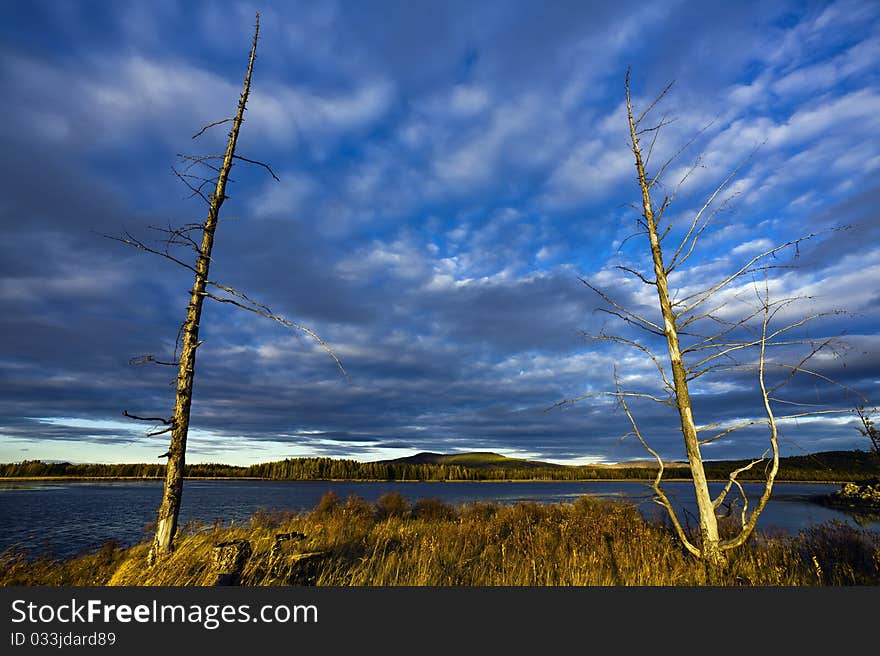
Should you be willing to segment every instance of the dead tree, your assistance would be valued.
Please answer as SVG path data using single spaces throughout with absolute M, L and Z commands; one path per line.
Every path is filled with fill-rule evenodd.
M 834 347 L 833 338 L 806 339 L 796 333 L 807 324 L 837 311 L 790 318 L 793 305 L 800 297 L 771 299 L 769 277 L 778 266 L 771 259 L 818 235 L 805 235 L 763 251 L 710 285 L 697 289 L 686 287 L 692 279 L 682 268 L 696 251 L 699 240 L 718 213 L 725 208 L 733 196 L 724 196 L 739 166 L 716 187 L 683 228 L 674 233 L 672 223 L 664 217 L 682 186 L 700 163 L 694 164 L 658 204 L 653 198 L 669 165 L 695 140 L 696 136 L 651 174 L 647 171 L 658 133 L 669 121 L 664 117 L 651 126 L 643 122 L 671 87 L 671 83 L 637 118 L 633 113 L 628 70 L 625 85 L 629 141 L 633 153 L 641 199 L 637 236 L 647 237 L 643 254 L 650 262 L 650 274 L 625 265 L 617 268 L 655 290 L 659 315 L 655 317 L 634 312 L 588 281 L 581 280 L 608 305 L 602 309 L 647 336 L 641 339 L 603 333 L 587 336 L 634 348 L 651 361 L 659 376 L 656 388 L 649 391 L 625 389 L 615 369 L 615 390 L 588 394 L 556 404 L 560 405 L 604 394 L 617 400 L 629 420 L 633 435 L 656 460 L 659 467 L 653 483 L 654 501 L 665 508 L 675 532 L 690 553 L 717 567 L 727 562 L 725 552 L 746 543 L 769 499 L 779 467 L 779 421 L 844 412 L 848 410 L 804 404 L 782 397 L 781 390 L 797 376 L 808 376 L 824 383 L 834 382 L 807 364 L 820 352 Z M 676 509 L 663 489 L 664 462 L 631 412 L 631 403 L 644 398 L 671 408 L 677 416 L 692 477 L 699 522 L 698 540 L 687 534 Z M 717 373 L 729 377 L 750 371 L 755 377 L 759 410 L 744 421 L 697 423 L 691 400 L 691 389 L 697 379 Z M 728 473 L 726 483 L 716 496 L 711 494 L 701 450 L 706 444 L 732 438 L 739 431 L 762 426 L 767 430 L 767 447 L 761 456 Z M 717 512 L 735 486 L 743 502 L 734 535 L 721 536 Z M 738 476 L 763 464 L 763 490 L 752 509 Z M 672 249 L 664 250 L 665 240 L 672 234 L 677 238 Z M 680 289 L 670 291 L 670 277 L 683 281 Z M 666 348 L 663 358 L 654 351 L 662 344 Z M 641 141 L 646 135 L 651 141 L 645 152 Z
M 186 166 L 182 171 L 173 171 L 195 195 L 201 198 L 208 204 L 207 216 L 203 223 L 191 224 L 178 228 L 159 228 L 164 247 L 155 248 L 127 233 L 121 238 L 113 238 L 128 245 L 165 258 L 186 269 L 194 275 L 184 321 L 179 331 L 175 356 L 171 361 L 161 361 L 150 355 L 135 359 L 136 363 L 149 362 L 177 367 L 176 396 L 173 413 L 170 418 L 140 416 L 123 412 L 128 417 L 161 424 L 165 427 L 148 435 L 171 434 L 166 472 L 163 496 L 158 512 L 157 527 L 148 558 L 150 564 L 173 549 L 181 502 L 197 349 L 204 342 L 199 338 L 203 303 L 206 298 L 243 309 L 278 322 L 290 329 L 306 333 L 323 347 L 345 374 L 343 367 L 332 351 L 313 331 L 274 313 L 267 307 L 234 288 L 211 280 L 209 276 L 212 250 L 221 207 L 227 197 L 226 191 L 231 169 L 235 160 L 261 165 L 277 180 L 269 165 L 236 154 L 236 146 L 249 95 L 259 33 L 259 14 L 257 14 L 253 40 L 243 87 L 235 115 L 209 124 L 194 135 L 194 140 L 211 127 L 227 123 L 232 125 L 224 155 L 179 155 Z M 177 255 L 175 249 L 181 247 L 195 252 L 195 263 L 191 264 Z M 207 196 L 204 190 L 214 185 L 213 193 Z M 201 176 L 192 171 L 209 171 Z
M 878 429 L 873 418 L 877 413 L 877 409 L 870 410 L 866 410 L 864 403 L 857 405 L 854 411 L 859 421 L 856 429 L 861 435 L 869 440 L 871 451 L 877 461 L 880 462 L 880 429 Z

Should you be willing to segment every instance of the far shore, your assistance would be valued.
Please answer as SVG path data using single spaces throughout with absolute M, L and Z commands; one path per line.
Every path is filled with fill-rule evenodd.
M 653 478 L 634 478 L 630 477 L 614 478 L 556 479 L 551 478 L 521 479 L 483 479 L 479 480 L 455 479 L 432 480 L 428 479 L 340 479 L 332 478 L 310 479 L 278 479 L 262 477 L 215 477 L 196 476 L 183 478 L 186 480 L 293 482 L 381 483 L 543 483 L 628 482 L 652 483 Z M 34 477 L 0 477 L 0 485 L 4 482 L 34 482 L 57 481 L 81 482 L 90 481 L 164 481 L 164 477 L 133 476 L 129 477 L 119 476 L 94 477 L 72 476 L 36 476 Z M 815 480 L 775 479 L 774 484 L 786 483 L 793 484 L 818 484 L 841 485 L 854 481 L 850 480 Z M 691 478 L 664 478 L 662 482 L 689 482 Z M 723 478 L 709 478 L 710 482 L 723 483 L 729 479 Z M 742 483 L 764 483 L 762 479 L 746 480 Z

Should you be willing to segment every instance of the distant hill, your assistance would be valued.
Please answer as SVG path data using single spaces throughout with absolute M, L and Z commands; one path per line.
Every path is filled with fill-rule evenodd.
M 657 464 L 656 460 L 648 459 L 643 460 L 636 460 L 607 464 L 601 464 L 589 465 L 596 467 L 604 467 L 612 469 L 629 468 L 648 468 L 657 469 Z M 671 468 L 680 468 L 689 467 L 689 463 L 682 461 L 664 461 L 664 467 Z
M 374 462 L 380 466 L 401 466 L 458 467 L 472 473 L 474 477 L 480 479 L 506 475 L 522 478 L 540 477 L 573 479 L 608 478 L 614 477 L 643 478 L 657 471 L 656 460 L 646 459 L 607 464 L 566 465 L 507 457 L 493 452 L 472 452 L 453 454 L 422 452 L 411 456 Z M 878 462 L 871 452 L 857 451 L 831 451 L 795 456 L 781 457 L 778 480 L 854 480 L 878 475 Z M 704 460 L 706 475 L 714 479 L 726 479 L 729 472 L 747 465 L 749 460 Z M 691 476 L 689 464 L 685 461 L 664 461 L 668 478 Z M 759 466 L 740 475 L 741 480 L 763 480 L 764 468 Z
M 410 464 L 451 465 L 481 469 L 566 469 L 565 465 L 507 457 L 493 452 L 472 452 L 453 454 L 442 454 L 430 452 L 422 452 L 415 455 L 388 460 L 379 460 L 377 464 L 403 465 Z
M 411 456 L 394 459 L 375 461 L 379 464 L 411 464 L 456 465 L 472 468 L 483 469 L 532 469 L 563 470 L 575 466 L 507 457 L 493 452 L 470 452 L 454 454 L 443 454 L 431 452 L 422 452 Z M 657 464 L 655 460 L 645 459 L 606 464 L 600 463 L 585 465 L 589 467 L 614 469 L 631 468 L 656 468 Z M 688 462 L 666 461 L 663 465 L 674 468 L 688 467 Z

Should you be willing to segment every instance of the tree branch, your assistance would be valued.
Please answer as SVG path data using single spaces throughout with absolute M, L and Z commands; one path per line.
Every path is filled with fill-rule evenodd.
M 350 377 L 339 359 L 330 347 L 315 333 L 309 329 L 271 312 L 267 306 L 257 303 L 241 293 L 231 288 L 208 281 L 208 284 L 224 290 L 245 301 L 244 303 L 231 298 L 225 298 L 203 291 L 204 296 L 220 303 L 230 304 L 258 315 L 275 321 L 290 329 L 302 332 L 313 338 L 334 361 L 346 379 L 351 381 Z
M 617 336 L 612 336 L 603 334 L 595 335 L 584 334 L 585 337 L 592 339 L 616 342 L 639 349 L 651 359 L 658 371 L 667 389 L 673 389 L 673 385 L 668 379 L 664 369 L 660 362 L 659 358 L 649 349 L 645 346 L 633 340 Z
M 123 410 L 122 414 L 126 417 L 136 420 L 157 423 L 155 422 L 161 423 L 165 425 L 173 425 L 174 421 L 173 417 L 169 419 L 158 417 L 142 417 L 128 413 L 128 410 Z
M 227 122 L 234 121 L 236 117 L 229 117 L 211 123 L 205 126 L 198 132 L 192 136 L 192 139 L 196 139 L 198 137 L 210 128 Z
M 675 83 L 675 80 L 671 80 L 667 85 L 655 98 L 636 120 L 635 119 L 634 124 L 637 128 L 641 122 L 672 88 Z M 626 87 L 628 92 L 629 86 L 629 70 L 627 70 L 626 79 Z
M 755 147 L 714 190 L 694 217 L 688 230 L 675 252 L 667 268 L 667 274 L 672 272 L 687 260 L 693 252 L 699 238 L 717 214 L 738 194 L 734 194 L 724 200 L 720 206 L 710 214 L 699 228 L 700 220 L 704 212 L 711 206 L 715 199 L 737 175 L 742 168 L 754 156 L 759 148 Z M 678 259 L 689 240 L 691 243 L 686 254 Z M 690 175 L 690 170 L 683 180 Z
M 258 161 L 246 158 L 238 155 L 233 155 L 234 159 L 238 159 L 246 162 L 264 167 L 271 175 L 277 182 L 281 180 L 275 175 L 274 171 L 270 168 L 268 164 Z
M 579 278 L 583 284 L 584 284 L 601 297 L 610 305 L 617 309 L 621 314 L 634 320 L 643 328 L 659 335 L 665 335 L 664 330 L 659 325 L 644 318 L 624 308 L 603 292 L 584 279 Z M 612 312 L 608 312 L 617 316 L 622 316 Z
M 648 399 L 658 403 L 672 407 L 676 404 L 668 399 L 664 399 L 647 393 L 625 392 L 598 391 L 585 394 L 581 396 L 568 399 L 558 402 L 545 409 L 545 412 L 567 405 L 573 404 L 588 398 L 594 398 L 600 396 L 611 396 L 620 399 L 621 397 L 640 398 Z
M 143 251 L 166 258 L 174 263 L 195 273 L 196 271 L 195 267 L 178 259 L 166 252 L 159 251 L 146 245 L 132 236 L 127 232 L 125 232 L 125 238 L 116 237 L 104 234 L 101 236 L 131 246 Z
M 165 366 L 178 366 L 179 362 L 175 361 L 167 362 L 158 360 L 151 353 L 146 355 L 140 356 L 129 360 L 129 365 L 142 365 L 148 363 L 152 363 Z
M 656 495 L 654 501 L 665 508 L 675 531 L 685 548 L 693 555 L 699 557 L 702 552 L 690 542 L 679 521 L 674 508 L 665 493 L 660 486 L 664 472 L 665 466 L 662 459 L 657 452 L 650 447 L 641 432 L 626 402 L 625 396 L 619 396 L 621 405 L 633 429 L 633 433 L 645 449 L 654 457 L 658 464 L 658 471 L 653 483 L 652 488 Z M 620 385 L 615 366 L 614 377 L 616 388 L 620 393 Z
M 722 504 L 733 484 L 736 483 L 742 493 L 744 504 L 742 514 L 743 519 L 741 523 L 745 524 L 745 518 L 748 506 L 748 500 L 742 487 L 736 479 L 739 474 L 750 469 L 755 465 L 765 460 L 767 451 L 765 451 L 761 458 L 757 459 L 746 465 L 731 472 L 728 477 L 728 482 L 713 503 L 714 507 L 717 508 Z
M 193 186 L 186 178 L 188 176 L 179 172 L 173 167 L 171 167 L 174 173 L 192 192 L 191 197 L 197 195 L 201 197 L 209 206 L 210 204 L 210 200 L 201 190 L 205 183 L 204 182 L 198 187 Z
M 624 271 L 640 279 L 644 284 L 653 286 L 656 285 L 656 280 L 650 280 L 645 277 L 642 273 L 634 269 L 627 267 L 623 265 L 615 265 L 617 269 Z
M 734 273 L 728 276 L 708 289 L 688 295 L 675 303 L 675 305 L 680 305 L 687 302 L 696 297 L 700 297 L 696 300 L 675 315 L 681 317 L 689 312 L 726 286 L 731 282 L 751 270 L 752 265 L 762 259 L 793 246 L 797 246 L 801 242 L 814 238 L 820 233 L 813 233 L 789 241 L 761 253 L 753 257 L 743 266 Z

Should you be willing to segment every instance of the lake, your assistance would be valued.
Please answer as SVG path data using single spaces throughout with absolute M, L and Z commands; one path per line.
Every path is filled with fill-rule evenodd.
M 633 501 L 647 517 L 662 510 L 650 501 L 651 489 L 644 481 L 459 482 L 358 482 L 229 480 L 219 481 L 186 480 L 179 524 L 194 521 L 209 524 L 216 519 L 223 523 L 246 521 L 258 509 L 285 509 L 295 512 L 311 510 L 326 491 L 332 490 L 343 500 L 353 494 L 373 502 L 386 492 L 397 491 L 412 502 L 422 498 L 438 498 L 454 505 L 490 500 L 505 504 L 526 501 L 554 503 L 575 501 L 581 495 Z M 65 557 L 96 548 L 111 539 L 125 545 L 145 540 L 145 525 L 154 522 L 162 493 L 161 481 L 74 481 L 16 482 L 0 481 L 0 551 L 16 544 L 34 552 L 46 552 Z M 774 530 L 795 534 L 809 526 L 835 520 L 880 533 L 880 521 L 861 524 L 846 513 L 811 502 L 808 498 L 840 489 L 836 484 L 776 483 L 770 502 L 758 522 L 757 530 Z M 692 483 L 671 481 L 663 486 L 671 500 L 693 513 Z M 744 483 L 750 498 L 760 494 L 761 485 Z

